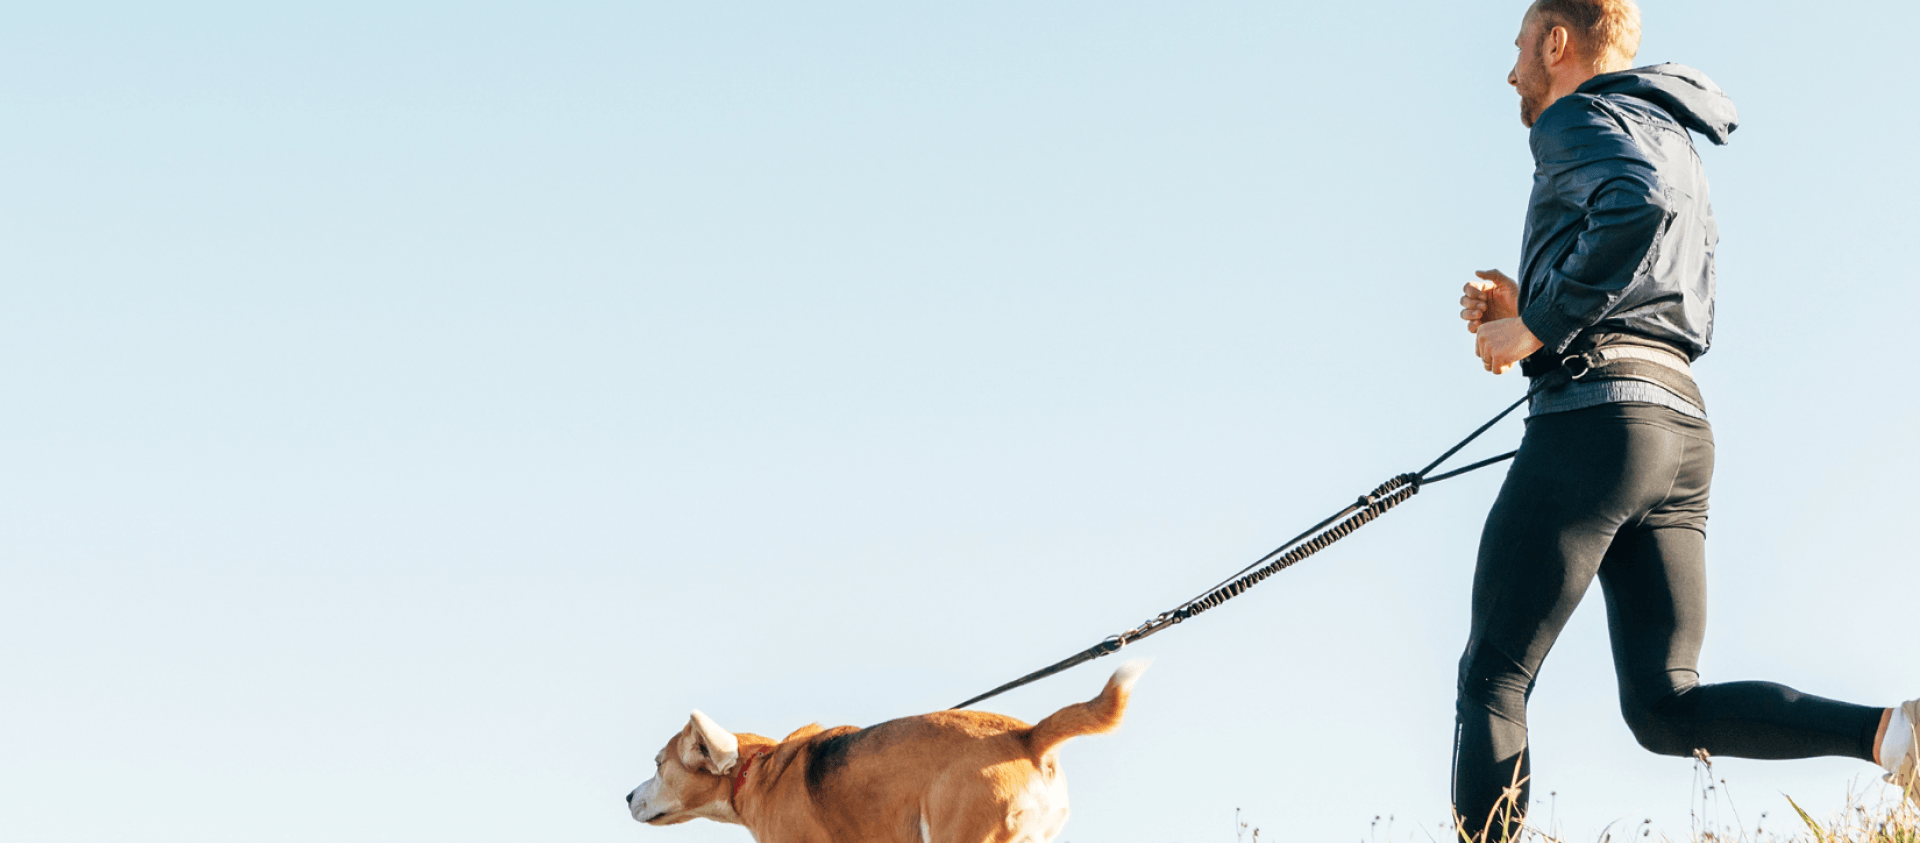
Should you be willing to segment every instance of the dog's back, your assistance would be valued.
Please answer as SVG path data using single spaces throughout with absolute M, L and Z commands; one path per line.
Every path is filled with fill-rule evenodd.
M 1056 750 L 1071 737 L 1112 731 L 1121 722 L 1131 687 L 1145 669 L 1145 662 L 1130 662 L 1117 671 L 1095 699 L 1066 706 L 1032 726 L 1014 718 L 987 712 L 952 710 L 898 719 L 864 729 L 844 727 L 813 734 L 794 759 L 819 818 L 834 840 L 895 840 L 925 843 L 975 843 L 1050 840 L 1067 820 L 1067 799 Z

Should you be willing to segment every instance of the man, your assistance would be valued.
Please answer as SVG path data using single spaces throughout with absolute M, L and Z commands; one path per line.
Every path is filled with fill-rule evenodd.
M 1516 838 L 1529 800 L 1525 704 L 1549 648 L 1596 575 L 1605 595 L 1622 711 L 1638 741 L 1653 752 L 1684 757 L 1696 751 L 1746 758 L 1855 757 L 1879 763 L 1919 806 L 1915 732 L 1920 700 L 1887 710 L 1827 700 L 1764 681 L 1700 685 L 1696 665 L 1704 630 L 1704 530 L 1713 456 L 1711 429 L 1687 365 L 1708 350 L 1713 315 L 1715 230 L 1705 176 L 1688 130 L 1724 144 L 1738 122 L 1732 103 L 1708 78 L 1691 68 L 1670 64 L 1629 70 L 1639 42 L 1639 13 L 1631 0 L 1537 0 L 1525 15 L 1510 83 L 1517 89 L 1536 165 L 1518 282 L 1493 269 L 1466 286 L 1462 311 L 1485 369 L 1500 374 L 1520 363 L 1536 387 L 1522 445 L 1484 527 L 1473 585 L 1471 629 L 1460 665 L 1453 798 L 1463 833 L 1475 840 Z

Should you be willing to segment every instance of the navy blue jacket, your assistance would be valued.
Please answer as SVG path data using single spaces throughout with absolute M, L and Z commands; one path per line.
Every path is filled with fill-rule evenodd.
M 1705 174 L 1688 129 L 1724 145 L 1739 120 L 1731 100 L 1702 73 L 1682 65 L 1664 64 L 1596 76 L 1543 111 L 1532 128 L 1530 141 L 1536 167 L 1522 250 L 1520 307 L 1523 322 L 1544 345 L 1538 356 L 1563 353 L 1582 333 L 1629 333 L 1662 341 L 1697 359 L 1709 349 L 1712 329 L 1717 235 Z

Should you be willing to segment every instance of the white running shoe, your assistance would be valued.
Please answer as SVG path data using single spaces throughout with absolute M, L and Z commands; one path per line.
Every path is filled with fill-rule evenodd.
M 1903 789 L 1907 799 L 1920 809 L 1920 734 L 1908 735 L 1905 753 L 1898 763 L 1897 770 L 1886 775 L 1884 780 Z M 1900 710 L 1910 728 L 1920 733 L 1920 699 L 1903 703 Z

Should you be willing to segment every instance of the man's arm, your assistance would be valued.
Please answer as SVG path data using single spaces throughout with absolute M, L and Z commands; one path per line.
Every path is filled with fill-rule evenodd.
M 1587 108 L 1558 110 L 1540 149 L 1541 164 L 1554 170 L 1552 188 L 1562 199 L 1585 209 L 1585 224 L 1568 253 L 1546 271 L 1521 318 L 1532 335 L 1556 353 L 1565 350 L 1580 332 L 1607 317 L 1631 287 L 1649 277 L 1661 238 L 1675 214 L 1661 187 L 1659 177 L 1633 140 L 1595 103 L 1586 103 Z

